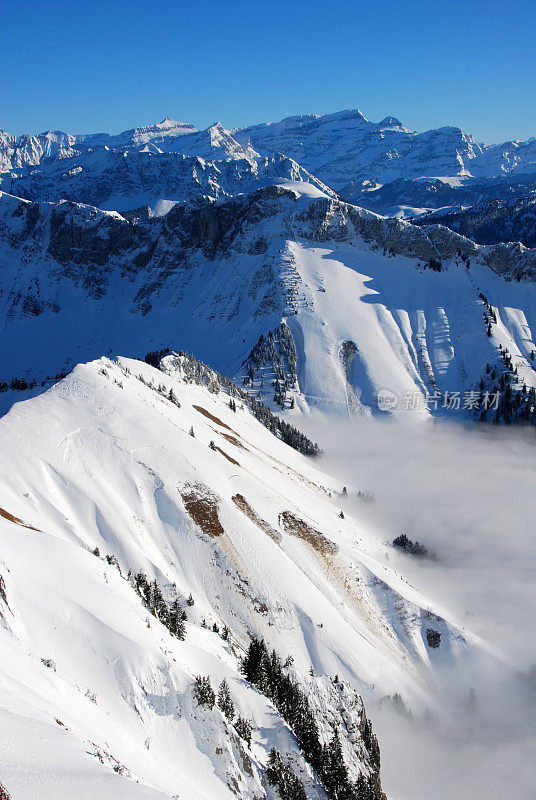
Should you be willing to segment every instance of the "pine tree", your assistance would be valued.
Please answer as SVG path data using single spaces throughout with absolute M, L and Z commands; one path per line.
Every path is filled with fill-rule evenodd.
M 239 716 L 234 725 L 236 731 L 239 736 L 247 743 L 249 748 L 251 745 L 251 739 L 252 727 L 250 722 L 243 717 Z
M 0 800 L 11 800 L 11 796 L 7 790 L 0 781 Z
M 210 708 L 214 708 L 215 702 L 215 695 L 210 682 L 210 678 L 207 676 L 202 676 L 198 675 L 195 679 L 194 694 L 194 698 L 198 706 L 207 706 Z
M 321 772 L 323 784 L 327 792 L 329 797 L 335 800 L 341 800 L 352 797 L 352 789 L 349 781 L 347 769 L 344 762 L 340 739 L 337 731 L 335 732 L 332 739 L 329 744 L 323 747 Z
M 294 773 L 290 765 L 283 762 L 281 755 L 274 747 L 270 753 L 268 765 L 266 771 L 266 777 L 269 783 L 277 787 L 281 800 L 307 800 L 307 796 L 303 785 L 300 779 Z
M 217 705 L 227 719 L 231 721 L 234 717 L 234 704 L 232 700 L 228 686 L 227 681 L 224 679 L 220 685 L 218 692 Z
M 168 617 L 168 627 L 171 633 L 179 639 L 184 640 L 186 631 L 185 626 L 185 622 L 187 618 L 186 614 L 180 606 L 177 596 L 170 606 Z

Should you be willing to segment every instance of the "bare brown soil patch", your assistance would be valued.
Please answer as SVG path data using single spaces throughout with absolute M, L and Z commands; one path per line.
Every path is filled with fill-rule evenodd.
M 240 467 L 240 466 L 239 462 L 229 455 L 222 449 L 218 446 L 215 446 L 215 449 L 222 455 L 231 463 L 236 466 Z
M 276 542 L 280 544 L 281 538 L 281 534 L 277 531 L 267 522 L 259 516 L 249 504 L 243 495 L 237 494 L 232 497 L 232 500 L 238 508 L 262 530 Z
M 21 526 L 38 532 L 42 532 L 40 530 L 26 523 L 22 520 L 16 517 L 9 512 L 2 508 L 0 508 L 0 516 L 4 518 L 9 521 Z
M 206 534 L 213 537 L 217 537 L 225 533 L 224 529 L 219 519 L 218 510 L 218 501 L 216 496 L 205 486 L 201 484 L 197 484 L 194 486 L 187 486 L 180 490 L 180 493 L 184 504 L 191 518 L 202 530 Z
M 289 511 L 285 511 L 280 514 L 280 519 L 286 532 L 305 541 L 317 551 L 325 555 L 335 555 L 338 551 L 338 547 L 321 533 L 315 529 L 303 520 L 297 517 Z
M 234 432 L 230 427 L 217 417 L 202 407 L 197 405 L 193 405 L 193 408 L 203 415 L 207 418 L 224 428 L 234 433 Z
M 220 433 L 220 435 L 224 438 L 230 443 L 239 448 L 247 451 L 247 448 L 234 436 L 224 433 Z

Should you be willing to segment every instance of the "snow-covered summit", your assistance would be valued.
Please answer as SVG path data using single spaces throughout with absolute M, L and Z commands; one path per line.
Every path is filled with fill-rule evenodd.
M 269 153 L 275 148 L 288 154 L 346 197 L 355 198 L 362 181 L 385 183 L 399 177 L 412 178 L 427 175 L 462 175 L 470 169 L 469 164 L 484 151 L 473 138 L 457 128 L 442 128 L 421 133 L 408 130 L 395 117 L 386 117 L 379 123 L 369 122 L 359 110 L 349 110 L 322 116 L 286 118 L 280 122 L 254 126 L 236 131 L 234 135 L 241 142 L 246 142 L 262 153 Z

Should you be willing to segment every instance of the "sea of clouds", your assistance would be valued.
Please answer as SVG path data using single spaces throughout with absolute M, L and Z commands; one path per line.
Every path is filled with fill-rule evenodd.
M 365 529 L 388 543 L 401 532 L 424 544 L 436 556 L 435 560 L 420 560 L 386 547 L 386 561 L 429 598 L 434 610 L 481 638 L 483 656 L 464 662 L 462 675 L 446 668 L 438 676 L 440 682 L 432 720 L 415 714 L 412 720 L 395 711 L 390 704 L 370 710 L 380 740 L 384 788 L 390 800 L 524 800 L 536 797 L 536 434 L 535 430 L 451 425 L 444 423 L 368 419 L 334 422 L 315 415 L 299 425 L 324 448 L 321 467 L 341 480 L 340 484 L 374 493 L 375 502 L 364 504 L 350 495 L 346 502 Z M 468 696 L 468 686 L 474 690 L 472 701 Z

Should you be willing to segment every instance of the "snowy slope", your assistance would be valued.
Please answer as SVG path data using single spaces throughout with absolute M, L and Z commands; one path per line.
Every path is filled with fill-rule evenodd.
M 326 196 L 321 190 L 304 182 L 284 182 L 239 199 L 171 210 L 165 218 L 132 225 L 118 215 L 73 203 L 33 204 L 3 194 L 0 205 L 3 273 L 1 303 L 4 325 L 1 360 L 5 382 L 14 377 L 40 383 L 81 361 L 109 351 L 135 356 L 178 343 L 224 374 L 245 379 L 245 360 L 259 340 L 286 319 L 294 337 L 297 356 L 296 409 L 318 405 L 336 414 L 376 408 L 376 394 L 381 388 L 396 392 L 403 407 L 403 396 L 477 390 L 488 364 L 502 368 L 499 347 L 508 348 L 518 368 L 518 385 L 534 386 L 534 298 L 535 252 L 516 245 L 481 247 L 441 226 L 418 227 L 396 220 L 388 220 Z M 489 337 L 481 293 L 496 311 Z M 8 392 L 2 396 L 9 405 L 17 395 Z M 427 267 L 440 262 L 440 273 Z M 265 395 L 272 401 L 272 389 L 267 385 Z M 257 374 L 252 389 L 259 390 Z
M 283 658 L 294 656 L 290 673 L 310 698 L 324 742 L 332 737 L 332 722 L 341 734 L 346 765 L 354 778 L 372 769 L 362 735 L 363 711 L 357 692 L 366 694 L 370 708 L 398 692 L 419 717 L 429 709 L 451 720 L 467 691 L 462 665 L 477 654 L 495 660 L 475 637 L 454 624 L 387 565 L 384 545 L 360 518 L 338 516 L 344 501 L 338 486 L 312 463 L 276 439 L 239 404 L 233 414 L 226 393 L 188 382 L 183 359 L 170 356 L 163 363 L 166 375 L 139 361 L 103 359 L 83 366 L 40 397 L 16 405 L 0 422 L 1 449 L 0 652 L 1 780 L 15 800 L 104 798 L 276 798 L 263 777 L 270 746 L 287 753 L 310 798 L 325 798 L 286 723 L 266 698 L 239 675 L 239 659 L 252 634 L 263 637 Z M 145 608 L 124 575 L 143 570 L 170 598 L 175 590 L 188 615 L 185 641 L 176 640 Z M 218 709 L 200 708 L 191 695 L 196 674 L 209 675 L 214 688 L 226 678 L 238 713 L 253 723 L 250 747 Z M 454 692 L 441 682 L 441 669 L 455 664 L 460 676 Z M 438 648 L 430 646 L 429 629 L 441 635 Z M 120 569 L 103 559 L 115 555 Z M 203 500 L 205 512 L 195 515 Z M 191 592 L 195 605 L 185 603 Z

